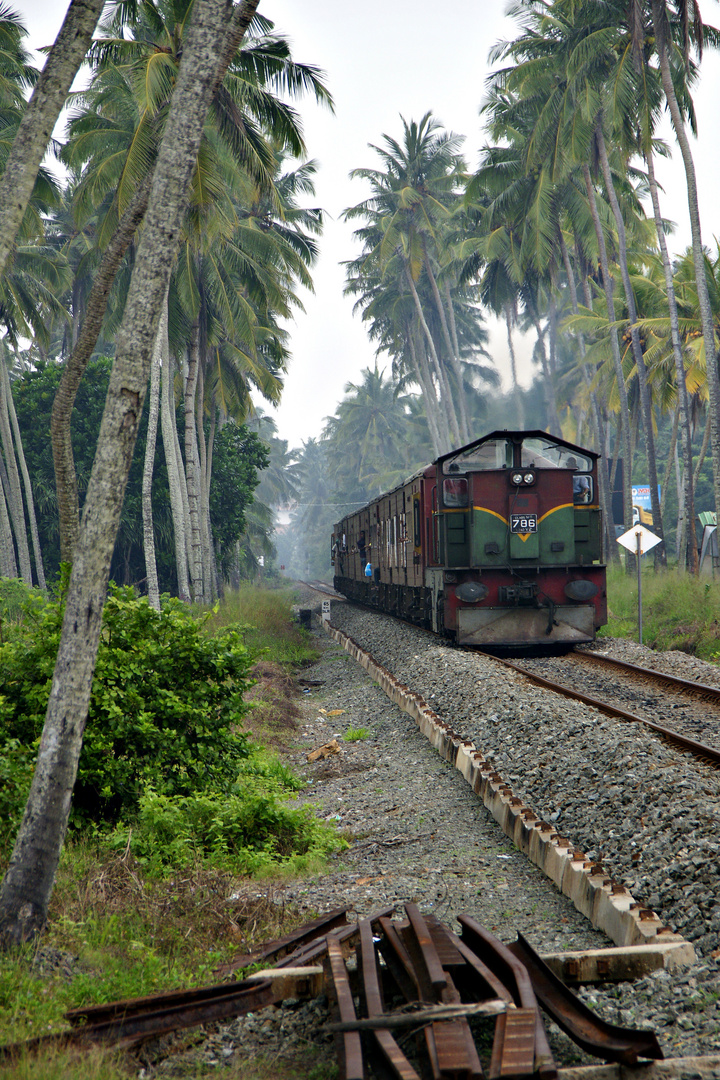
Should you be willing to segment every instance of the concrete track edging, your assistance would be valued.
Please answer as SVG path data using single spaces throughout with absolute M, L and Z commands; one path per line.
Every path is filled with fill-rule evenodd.
M 575 907 L 619 947 L 653 943 L 676 943 L 685 963 L 692 963 L 696 958 L 692 945 L 679 935 L 673 934 L 661 921 L 656 913 L 638 903 L 624 886 L 613 881 L 598 864 L 593 864 L 516 796 L 494 767 L 470 741 L 463 739 L 433 711 L 420 695 L 402 683 L 350 637 L 327 621 L 322 622 L 326 630 L 368 673 L 394 703 L 412 717 L 419 729 L 444 759 L 455 766 L 506 834 L 525 855 L 549 877 L 562 893 L 570 898 Z

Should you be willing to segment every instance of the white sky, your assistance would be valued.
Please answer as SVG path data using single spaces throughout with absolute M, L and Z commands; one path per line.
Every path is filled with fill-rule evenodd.
M 300 104 L 309 156 L 319 160 L 315 203 L 327 212 L 321 257 L 315 269 L 315 294 L 304 294 L 305 314 L 299 312 L 290 328 L 292 359 L 282 403 L 276 414 L 280 436 L 294 446 L 321 433 L 324 418 L 333 413 L 347 382 L 360 382 L 362 369 L 374 365 L 374 347 L 368 340 L 359 315 L 352 315 L 352 299 L 343 297 L 344 270 L 340 262 L 357 256 L 351 227 L 340 220 L 341 211 L 364 198 L 363 184 L 348 179 L 352 168 L 377 166 L 379 160 L 367 143 L 380 144 L 383 132 L 399 138 L 402 130 L 400 115 L 417 121 L 429 110 L 448 129 L 466 136 L 464 152 L 470 167 L 475 167 L 483 140 L 478 113 L 488 69 L 487 54 L 495 42 L 514 36 L 514 24 L 504 16 L 506 0 L 402 0 L 368 0 L 354 4 L 336 0 L 261 0 L 259 11 L 275 22 L 276 29 L 291 38 L 294 59 L 317 65 L 325 71 L 336 109 L 334 116 L 307 101 Z M 717 109 L 720 98 L 720 57 L 708 51 L 703 61 L 703 75 L 695 95 L 700 135 L 693 148 L 698 176 L 703 239 L 709 246 L 720 233 L 720 195 Z M 665 189 L 662 212 L 679 226 L 670 246 L 679 251 L 689 242 L 687 206 L 680 157 L 676 150 L 672 163 L 658 162 L 656 168 Z M 34 48 L 53 43 L 68 4 L 63 0 L 9 0 L 23 16 Z M 491 327 L 491 353 L 505 381 L 510 367 L 504 329 Z M 716 0 L 702 0 L 704 21 L 718 25 L 720 9 Z

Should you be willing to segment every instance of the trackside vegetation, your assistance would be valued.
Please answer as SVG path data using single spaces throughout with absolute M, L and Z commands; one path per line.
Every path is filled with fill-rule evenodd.
M 275 708 L 284 738 L 293 725 L 286 696 L 298 668 L 316 656 L 308 635 L 293 621 L 291 590 L 245 587 L 209 612 L 195 612 L 167 597 L 158 613 L 128 588 L 112 587 L 104 614 L 103 632 L 67 842 L 63 851 L 47 929 L 41 941 L 0 957 L 0 1045 L 65 1027 L 64 1011 L 89 1004 L 217 981 L 216 965 L 260 941 L 286 932 L 299 919 L 274 897 L 278 879 L 315 871 L 344 843 L 337 833 L 292 802 L 303 786 L 277 755 L 257 741 L 258 729 L 272 735 Z M 49 601 L 15 581 L 0 579 L 0 867 L 7 863 L 28 790 L 47 700 L 63 609 L 62 596 Z M 124 1078 L 138 1069 L 106 1052 L 77 1059 L 55 1051 L 46 1058 L 0 1066 L 0 1076 Z M 278 688 L 253 700 L 273 674 Z
M 720 584 L 716 579 L 691 576 L 677 569 L 655 574 L 652 562 L 645 557 L 642 573 L 643 643 L 656 650 L 679 650 L 711 662 L 720 662 Z M 638 599 L 636 579 L 626 575 L 621 567 L 608 567 L 608 624 L 600 631 L 601 635 L 638 640 Z

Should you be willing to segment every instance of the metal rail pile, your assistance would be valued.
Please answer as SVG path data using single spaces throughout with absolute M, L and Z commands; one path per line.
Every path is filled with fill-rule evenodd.
M 470 917 L 460 915 L 461 935 L 457 936 L 432 916 L 423 917 L 415 905 L 407 904 L 405 922 L 392 921 L 384 915 L 358 923 L 359 942 L 356 948 L 356 972 L 350 972 L 330 934 L 328 949 L 333 991 L 341 1021 L 330 1026 L 338 1035 L 338 1054 L 344 1080 L 364 1080 L 368 1063 L 380 1057 L 387 1073 L 399 1080 L 418 1080 L 427 1073 L 435 1080 L 472 1080 L 484 1076 L 470 1026 L 470 1017 L 495 1015 L 489 1078 L 551 1078 L 557 1075 L 538 1004 L 585 1050 L 609 1062 L 635 1064 L 639 1058 L 663 1058 L 655 1033 L 621 1028 L 601 1021 L 556 977 L 522 937 L 509 949 Z M 398 1028 L 415 1033 L 414 1065 L 391 1033 Z M 402 1002 L 389 1010 L 386 1003 Z
M 392 907 L 354 925 L 346 922 L 346 909 L 338 909 L 251 955 L 240 957 L 225 973 L 274 959 L 275 966 L 234 982 L 84 1008 L 65 1014 L 73 1029 L 26 1043 L 0 1048 L 0 1058 L 50 1045 L 109 1043 L 128 1048 L 146 1040 L 189 1027 L 237 1016 L 292 997 L 312 997 L 326 990 L 335 1002 L 335 1021 L 328 1028 L 334 1032 L 343 1080 L 364 1080 L 372 1063 L 399 1080 L 418 1080 L 425 1075 L 437 1080 L 478 1080 L 484 1075 L 469 1021 L 476 1017 L 494 1018 L 494 1031 L 489 1069 L 489 1080 L 551 1080 L 557 1073 L 538 1005 L 582 1048 L 608 1062 L 635 1064 L 639 1058 L 663 1058 L 654 1033 L 620 1028 L 600 1020 L 555 976 L 521 936 L 512 947 L 505 946 L 470 917 L 460 915 L 461 935 L 457 936 L 433 916 L 423 916 L 415 904 L 406 904 L 404 921 L 392 921 Z M 415 1042 L 412 1054 L 401 1046 L 409 1036 Z

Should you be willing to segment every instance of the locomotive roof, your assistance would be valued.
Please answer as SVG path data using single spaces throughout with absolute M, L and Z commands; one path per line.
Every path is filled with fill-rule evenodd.
M 345 516 L 349 517 L 367 510 L 380 499 L 385 498 L 404 487 L 413 480 L 425 474 L 448 458 L 452 457 L 490 440 L 509 437 L 518 439 L 527 438 L 547 439 L 559 445 L 588 457 L 597 459 L 602 455 L 539 429 L 526 430 L 500 429 L 490 433 L 465 445 L 440 456 L 433 461 L 421 467 L 385 493 L 370 500 L 363 506 Z
M 600 454 L 542 430 L 523 430 L 501 429 L 492 432 L 463 446 L 447 452 L 436 459 L 437 463 L 441 463 L 448 458 L 453 457 L 489 441 L 508 437 L 519 440 L 527 438 L 547 439 L 554 443 L 581 454 L 587 457 L 600 458 Z

